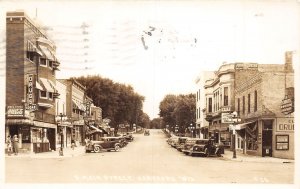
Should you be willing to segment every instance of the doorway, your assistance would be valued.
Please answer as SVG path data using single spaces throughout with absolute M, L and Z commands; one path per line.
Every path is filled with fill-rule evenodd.
M 264 120 L 263 122 L 262 139 L 262 157 L 263 157 L 267 156 L 272 157 L 272 138 L 273 124 L 273 120 Z

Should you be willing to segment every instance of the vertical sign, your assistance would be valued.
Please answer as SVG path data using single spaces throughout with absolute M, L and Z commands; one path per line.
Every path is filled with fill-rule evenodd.
M 86 116 L 89 116 L 90 114 L 90 107 L 91 103 L 89 102 L 87 102 L 86 105 Z
M 28 90 L 27 97 L 28 101 L 27 99 L 28 105 L 34 104 L 33 103 L 33 99 L 34 101 L 33 96 L 33 76 L 34 75 L 30 74 L 28 76 Z

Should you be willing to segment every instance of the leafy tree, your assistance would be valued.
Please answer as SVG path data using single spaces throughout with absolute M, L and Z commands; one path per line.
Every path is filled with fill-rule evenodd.
M 139 123 L 144 122 L 145 116 L 142 110 L 143 107 L 144 97 L 135 92 L 132 86 L 113 82 L 112 80 L 98 76 L 90 76 L 84 77 L 82 76 L 75 79 L 86 87 L 86 93 L 93 101 L 95 105 L 102 108 L 103 117 L 111 119 L 111 125 L 115 127 L 116 131 L 118 130 L 118 124 L 129 124 L 132 126 L 133 123 Z
M 170 95 L 166 95 L 162 101 L 161 100 L 159 108 L 160 110 L 159 114 L 161 118 L 162 117 L 163 120 L 165 125 L 174 126 L 176 124 L 176 120 L 173 114 L 177 101 L 177 97 L 176 95 L 168 94 Z
M 162 129 L 162 118 L 153 118 L 155 119 L 151 120 L 150 124 L 150 128 L 153 129 Z

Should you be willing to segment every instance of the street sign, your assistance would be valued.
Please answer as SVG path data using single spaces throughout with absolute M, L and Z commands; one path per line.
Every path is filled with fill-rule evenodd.
M 233 114 L 229 113 L 222 113 L 221 120 L 222 123 L 234 123 L 233 118 Z

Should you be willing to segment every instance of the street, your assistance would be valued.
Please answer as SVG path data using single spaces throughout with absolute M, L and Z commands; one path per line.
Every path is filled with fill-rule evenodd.
M 138 135 L 134 135 L 135 139 L 124 148 L 117 152 L 88 153 L 80 156 L 67 158 L 38 159 L 27 157 L 22 158 L 6 157 L 5 180 L 8 183 L 196 183 L 200 184 L 213 183 L 255 183 L 259 184 L 263 183 L 272 184 L 289 184 L 293 183 L 294 167 L 294 163 L 277 163 L 239 162 L 224 159 L 223 157 L 211 157 L 207 158 L 186 156 L 167 144 L 165 134 L 160 130 L 150 130 L 150 136 Z

